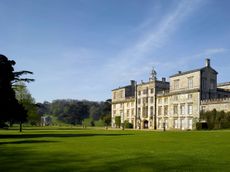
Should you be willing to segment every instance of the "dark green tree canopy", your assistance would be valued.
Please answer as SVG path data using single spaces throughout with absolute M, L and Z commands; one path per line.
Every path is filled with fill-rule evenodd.
M 13 84 L 18 83 L 16 82 L 20 81 L 20 76 L 24 74 L 31 73 L 33 72 L 26 71 L 14 72 L 14 68 L 13 67 L 16 63 L 12 60 L 8 60 L 7 56 L 1 55 L 0 56 L 0 106 L 0 124 L 7 122 L 12 123 L 16 122 L 20 122 L 20 123 L 26 120 L 27 112 L 24 108 L 18 101 L 16 98 L 14 89 L 13 88 Z M 33 81 L 33 79 L 22 78 L 21 82 L 22 81 L 24 81 L 28 82 Z

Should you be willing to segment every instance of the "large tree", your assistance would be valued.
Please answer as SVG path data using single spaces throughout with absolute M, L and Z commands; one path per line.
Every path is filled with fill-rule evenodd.
M 27 116 L 28 114 L 27 121 L 32 125 L 38 125 L 40 124 L 41 114 L 40 116 L 37 112 L 37 105 L 35 104 L 35 100 L 32 96 L 27 88 L 25 83 L 21 81 L 22 82 L 18 82 L 17 85 L 14 85 L 14 89 L 16 94 L 16 98 L 19 102 L 19 103 L 23 105 L 23 106 L 27 111 Z
M 16 98 L 14 89 L 12 88 L 14 84 L 15 84 L 19 81 L 23 81 L 28 82 L 33 81 L 33 79 L 21 78 L 20 79 L 21 75 L 30 73 L 31 74 L 33 73 L 28 71 L 23 71 L 15 72 L 13 67 L 16 63 L 12 60 L 8 60 L 7 56 L 1 55 L 0 56 L 0 106 L 0 126 L 4 126 L 5 122 L 13 123 L 17 122 L 20 123 L 20 132 L 21 130 L 21 125 L 25 120 L 26 122 L 27 112 L 24 107 L 20 104 Z

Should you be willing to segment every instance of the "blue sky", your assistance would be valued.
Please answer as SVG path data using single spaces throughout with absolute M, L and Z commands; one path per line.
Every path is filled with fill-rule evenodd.
M 230 9 L 230 0 L 119 0 L 0 0 L 0 53 L 16 61 L 15 70 L 29 70 L 34 72 L 33 78 L 37 81 L 28 84 L 28 88 L 37 102 L 50 101 L 57 99 L 84 99 L 101 101 L 111 98 L 111 90 L 115 88 L 129 84 L 130 80 L 147 81 L 153 65 L 157 71 L 158 78 L 167 77 L 176 73 L 180 70 L 184 71 L 204 66 L 204 58 L 210 58 L 212 66 L 219 72 L 218 78 L 219 82 L 230 81 Z

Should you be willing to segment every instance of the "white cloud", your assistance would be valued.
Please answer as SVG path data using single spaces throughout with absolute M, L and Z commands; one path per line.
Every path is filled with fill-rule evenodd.
M 120 52 L 120 54 L 115 57 L 107 63 L 106 67 L 108 72 L 109 70 L 113 76 L 113 81 L 118 80 L 126 80 L 132 79 L 150 71 L 153 64 L 155 66 L 159 64 L 158 59 L 154 57 L 154 53 L 160 48 L 166 44 L 170 39 L 170 37 L 183 21 L 185 21 L 192 13 L 195 10 L 199 7 L 200 1 L 198 0 L 190 1 L 184 0 L 186 1 L 181 1 L 177 4 L 176 8 L 174 8 L 165 15 L 159 23 L 151 22 L 152 17 L 154 21 L 156 16 L 151 16 L 144 21 L 138 28 L 147 28 L 142 30 L 141 34 L 141 38 L 135 42 L 130 44 L 130 47 L 127 48 Z M 149 61 L 148 57 L 150 53 L 153 58 Z M 169 63 L 165 66 L 170 65 Z

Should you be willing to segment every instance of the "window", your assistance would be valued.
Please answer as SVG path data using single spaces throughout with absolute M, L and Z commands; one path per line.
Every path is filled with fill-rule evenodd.
M 138 104 L 141 104 L 141 99 L 139 97 L 138 101 Z
M 174 95 L 173 98 L 174 101 L 177 101 L 178 99 L 178 95 Z
M 201 106 L 201 110 L 204 111 L 205 111 L 206 107 L 205 106 Z
M 138 91 L 138 95 L 141 95 L 141 91 Z
M 113 99 L 116 99 L 116 92 L 114 92 L 113 95 Z
M 138 108 L 138 117 L 140 117 L 141 112 L 141 108 Z
M 148 117 L 148 107 L 146 106 L 147 107 L 143 107 L 143 117 L 146 118 Z
M 164 115 L 168 115 L 168 106 L 164 106 Z
M 127 116 L 128 118 L 130 114 L 130 110 L 128 108 L 127 112 Z
M 154 93 L 154 89 L 152 87 L 150 91 L 151 94 Z
M 173 114 L 177 115 L 178 113 L 178 105 L 173 105 Z
M 181 115 L 185 115 L 185 104 L 181 104 Z
M 147 88 L 143 90 L 143 94 L 147 94 L 148 92 L 148 88 Z
M 188 94 L 188 99 L 191 100 L 193 96 L 192 94 Z
M 154 102 L 153 99 L 154 101 L 153 97 L 150 97 L 150 103 L 153 103 Z
M 193 88 L 193 77 L 189 77 L 188 80 L 188 88 Z
M 123 108 L 123 104 L 120 104 L 120 108 Z
M 159 106 L 158 109 L 158 115 L 162 115 L 162 106 Z
M 191 129 L 192 129 L 192 119 L 188 119 L 188 128 Z
M 158 102 L 160 105 L 162 101 L 161 102 L 161 98 L 160 99 L 159 97 Z
M 188 104 L 188 114 L 191 115 L 192 115 L 193 111 L 193 105 L 192 104 Z
M 131 102 L 131 106 L 133 107 L 134 106 L 134 102 Z
M 152 117 L 153 113 L 153 106 L 151 106 L 150 109 L 150 114 Z
M 164 98 L 164 103 L 168 103 L 168 98 Z
M 116 109 L 116 104 L 113 104 L 113 109 Z
M 116 114 L 116 110 L 114 110 L 113 112 L 114 116 Z
M 134 109 L 132 108 L 131 112 L 131 116 L 135 115 L 134 114 Z
M 176 119 L 174 119 L 173 126 L 174 128 L 178 128 L 178 120 Z
M 174 89 L 179 89 L 179 78 L 178 80 L 174 80 Z

